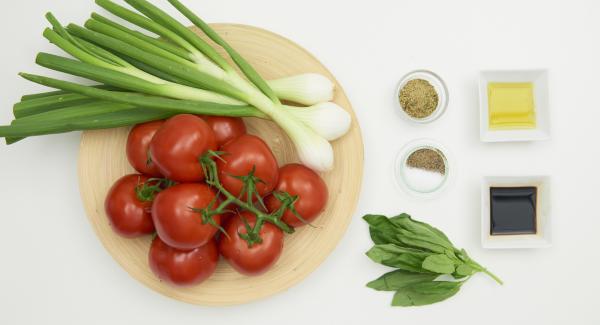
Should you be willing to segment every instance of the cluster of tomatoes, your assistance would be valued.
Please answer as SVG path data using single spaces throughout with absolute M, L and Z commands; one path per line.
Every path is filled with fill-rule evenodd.
M 263 274 L 279 259 L 283 248 L 284 231 L 289 232 L 314 220 L 324 209 L 328 198 L 327 187 L 318 174 L 303 165 L 291 163 L 280 168 L 269 146 L 261 138 L 246 133 L 246 128 L 242 119 L 229 117 L 212 117 L 181 114 L 164 121 L 158 121 L 137 125 L 130 132 L 127 143 L 127 156 L 130 163 L 139 173 L 123 176 L 113 185 L 106 197 L 105 208 L 112 229 L 121 236 L 133 238 L 156 233 L 149 251 L 149 265 L 157 277 L 173 285 L 196 285 L 212 275 L 221 255 L 236 270 L 245 275 Z

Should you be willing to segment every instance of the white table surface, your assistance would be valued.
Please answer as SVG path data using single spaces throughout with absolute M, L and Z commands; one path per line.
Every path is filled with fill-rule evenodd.
M 0 324 L 8 324 L 182 324 L 442 324 L 586 324 L 600 324 L 600 284 L 596 275 L 600 265 L 600 213 L 597 207 L 600 159 L 598 94 L 600 9 L 599 1 L 534 1 L 516 0 L 494 1 L 334 1 L 312 0 L 297 1 L 187 0 L 187 4 L 208 21 L 244 23 L 259 26 L 289 37 L 316 55 L 334 73 L 346 90 L 359 117 L 365 144 L 365 169 L 362 193 L 355 216 L 343 240 L 322 266 L 301 283 L 283 293 L 255 303 L 229 308 L 208 308 L 185 304 L 159 295 L 129 277 L 100 245 L 87 221 L 79 197 L 76 169 L 79 133 L 30 139 L 10 147 L 0 144 L 0 280 Z M 475 276 L 453 299 L 431 306 L 407 309 L 390 307 L 391 294 L 369 290 L 363 285 L 386 270 L 370 262 L 363 254 L 370 246 L 367 229 L 360 217 L 366 213 L 394 214 L 406 211 L 439 227 L 480 262 L 506 280 L 501 288 L 485 276 Z M 480 209 L 479 182 L 485 174 L 552 174 L 554 247 L 548 249 L 494 251 L 481 249 L 479 229 Z M 479 69 L 550 68 L 553 140 L 539 143 L 484 144 L 479 141 L 477 78 Z M 21 95 L 41 89 L 17 77 L 18 71 L 43 72 L 33 64 L 36 51 L 57 51 L 40 35 L 46 24 L 42 15 L 49 9 L 64 21 L 83 22 L 95 7 L 92 1 L 19 0 L 8 3 L 0 13 L 0 34 L 4 42 L 0 54 L 0 119 L 4 125 L 11 119 L 11 106 Z M 416 202 L 395 188 L 390 167 L 396 153 L 406 142 L 423 136 L 439 139 L 453 152 L 459 167 L 455 185 L 437 201 Z M 440 74 L 448 84 L 450 95 L 449 109 L 439 121 L 427 126 L 411 126 L 395 115 L 393 95 L 397 80 L 405 73 L 416 68 L 428 68 Z

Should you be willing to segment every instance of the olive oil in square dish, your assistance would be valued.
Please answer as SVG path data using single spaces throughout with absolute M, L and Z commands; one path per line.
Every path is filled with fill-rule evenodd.
M 550 116 L 548 70 L 504 70 L 502 71 L 481 71 L 479 81 L 480 107 L 480 139 L 484 142 L 537 141 L 550 139 Z
M 535 101 L 534 98 L 534 85 L 530 82 L 489 82 L 488 88 L 489 129 L 531 129 L 536 127 Z

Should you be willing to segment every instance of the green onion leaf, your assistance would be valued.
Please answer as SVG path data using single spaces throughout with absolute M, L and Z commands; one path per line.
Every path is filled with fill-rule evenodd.
M 154 45 L 172 53 L 182 58 L 190 60 L 191 58 L 190 53 L 183 48 L 164 41 L 159 39 L 154 38 L 138 31 L 132 30 L 97 13 L 92 13 L 91 17 L 93 19 L 129 34 L 138 38 L 143 41 L 150 43 Z
M 88 97 L 78 94 L 60 94 L 51 96 L 47 96 L 28 100 L 17 103 L 13 106 L 13 113 L 16 118 L 22 118 L 27 116 L 34 115 L 60 108 L 87 103 L 94 100 Z
M 32 74 L 20 73 L 22 77 L 33 82 L 50 87 L 68 91 L 103 100 L 135 105 L 137 106 L 173 112 L 203 115 L 233 116 L 236 117 L 250 117 L 267 118 L 265 114 L 253 107 L 249 106 L 230 105 L 220 104 L 190 100 L 180 100 L 134 93 L 104 90 L 89 86 L 85 86 L 70 82 Z
M 157 55 L 176 62 L 193 67 L 195 65 L 190 61 L 172 53 L 164 49 L 121 30 L 94 19 L 91 19 L 85 22 L 85 27 L 92 31 L 97 32 L 129 44 L 130 46 L 134 46 L 141 50 Z
M 62 95 L 69 94 L 69 92 L 61 90 L 55 90 L 57 91 L 52 91 L 39 93 L 23 95 L 21 98 L 21 101 L 25 101 L 47 97 L 58 95 Z M 111 86 L 105 85 L 96 85 L 91 87 L 93 87 L 109 90 L 117 90 L 117 88 Z
M 47 20 L 50 22 L 55 32 L 62 38 L 67 42 L 72 44 L 79 49 L 84 52 L 94 57 L 99 60 L 105 61 L 107 63 L 112 64 L 116 63 L 110 60 L 110 58 L 105 58 L 95 53 L 84 45 L 80 43 L 69 34 L 60 23 L 53 15 L 50 11 L 46 15 Z
M 202 52 L 205 56 L 225 71 L 232 71 L 232 69 L 225 59 L 212 47 L 192 31 L 157 7 L 144 0 L 124 0 L 129 4 L 154 21 L 176 33 Z
M 188 52 L 202 54 L 196 48 L 184 39 L 172 31 L 144 16 L 134 12 L 109 0 L 95 0 L 96 4 L 113 14 L 129 22 L 156 34 L 169 40 L 187 50 Z
M 168 0 L 172 5 L 185 16 L 195 25 L 201 29 L 208 37 L 224 49 L 248 79 L 268 97 L 275 103 L 280 103 L 278 98 L 266 82 L 244 58 L 224 40 L 207 24 L 199 17 L 177 0 Z M 147 2 L 143 0 L 129 0 L 126 2 Z
M 42 122 L 13 124 L 8 126 L 0 126 L 0 137 L 6 137 L 9 145 L 21 139 L 17 138 L 41 135 L 61 133 L 82 130 L 102 129 L 126 126 L 156 120 L 168 118 L 173 113 L 162 111 L 154 111 L 145 109 L 133 108 L 81 118 L 74 120 L 65 120 L 65 119 L 48 122 Z
M 247 99 L 245 94 L 219 79 L 213 76 L 177 62 L 147 52 L 120 40 L 73 24 L 70 24 L 67 29 L 72 34 L 109 49 L 125 55 L 158 69 L 189 81 L 205 89 L 215 91 L 242 100 Z

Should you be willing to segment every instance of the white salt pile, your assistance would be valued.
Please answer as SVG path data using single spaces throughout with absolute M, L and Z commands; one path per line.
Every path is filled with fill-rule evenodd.
M 404 180 L 407 186 L 411 189 L 418 192 L 427 193 L 434 191 L 440 187 L 445 179 L 445 175 L 443 175 L 438 172 L 413 167 L 405 166 L 404 171 Z

